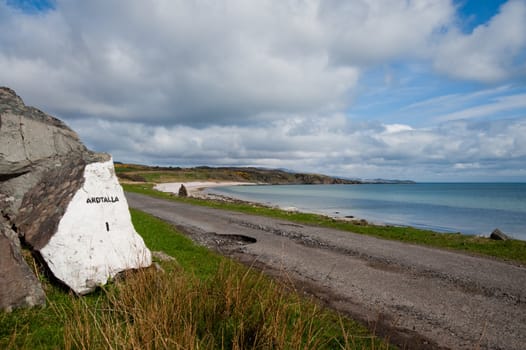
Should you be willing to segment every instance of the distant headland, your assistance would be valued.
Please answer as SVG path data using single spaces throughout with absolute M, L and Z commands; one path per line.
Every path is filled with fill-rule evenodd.
M 253 167 L 212 167 L 208 166 L 188 167 L 165 167 L 134 164 L 127 164 L 119 162 L 115 162 L 115 169 L 118 176 L 122 181 L 143 182 L 163 182 L 186 181 L 221 181 L 244 182 L 279 185 L 304 184 L 411 184 L 416 182 L 409 180 L 377 179 L 369 180 L 335 177 L 322 174 L 296 172 L 282 169 L 272 169 Z

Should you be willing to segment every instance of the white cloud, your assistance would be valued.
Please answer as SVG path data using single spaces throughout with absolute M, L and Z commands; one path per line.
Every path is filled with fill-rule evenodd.
M 436 118 L 439 121 L 450 121 L 454 120 L 475 118 L 495 115 L 501 112 L 526 108 L 526 94 L 517 94 L 515 95 L 503 96 L 494 98 L 491 102 L 473 107 L 464 109 L 459 111 L 443 115 Z
M 94 113 L 101 117 L 140 120 L 162 123 L 209 124 L 241 123 L 258 118 L 262 114 L 341 109 L 345 104 L 348 91 L 354 87 L 359 76 L 359 70 L 351 64 L 343 66 L 331 66 L 322 40 L 324 32 L 317 25 L 315 4 L 304 6 L 293 1 L 262 1 L 258 6 L 243 1 L 231 0 L 218 2 L 161 1 L 151 3 L 140 1 L 57 1 L 56 10 L 39 15 L 30 15 L 12 11 L 2 2 L 2 10 L 9 14 L 0 25 L 1 62 L 0 77 L 4 83 L 16 88 L 29 101 L 53 112 L 71 117 Z M 35 84 L 35 80 L 51 84 L 53 88 L 43 90 Z M 67 98 L 71 105 L 58 103 Z
M 449 26 L 454 14 L 454 7 L 450 1 L 443 1 L 423 0 L 419 1 L 363 0 L 349 1 L 343 0 L 321 1 L 320 10 L 320 18 L 326 29 L 331 58 L 335 63 L 342 64 L 352 62 L 362 65 L 369 65 L 402 57 L 411 57 L 423 55 L 428 47 L 443 28 Z
M 443 38 L 438 47 L 434 61 L 436 69 L 457 78 L 486 82 L 492 82 L 501 81 L 515 74 L 525 75 L 523 51 L 526 47 L 526 2 L 522 0 L 511 0 L 501 6 L 500 13 L 493 17 L 488 24 L 484 24 L 475 28 L 472 33 L 466 34 L 461 33 L 458 29 L 454 28 Z
M 523 171 L 526 160 L 526 119 L 484 122 L 454 121 L 432 128 L 414 128 L 404 125 L 380 125 L 373 123 L 352 123 L 335 115 L 330 117 L 296 117 L 273 122 L 267 126 L 212 126 L 205 128 L 196 128 L 180 126 L 164 127 L 149 127 L 134 123 L 78 121 L 73 125 L 84 132 L 82 136 L 89 145 L 99 145 L 112 153 L 117 160 L 139 162 L 148 159 L 154 164 L 185 165 L 246 165 L 289 168 L 305 171 L 321 172 L 350 177 L 389 177 L 425 179 L 446 171 L 477 171 L 478 175 L 495 172 L 495 163 L 508 170 L 508 175 L 516 175 Z
M 393 134 L 406 131 L 410 131 L 414 129 L 412 127 L 408 125 L 398 124 L 385 124 L 387 125 L 383 125 L 385 129 L 385 134 Z
M 408 175 L 436 173 L 443 167 L 484 172 L 492 159 L 507 164 L 514 172 L 525 156 L 524 119 L 477 124 L 474 119 L 507 111 L 524 109 L 524 90 L 511 88 L 510 76 L 524 77 L 526 66 L 520 60 L 526 48 L 526 2 L 519 0 L 510 0 L 492 20 L 466 35 L 457 29 L 453 0 L 265 0 L 254 2 L 239 0 L 198 1 L 162 0 L 151 2 L 136 0 L 101 1 L 57 0 L 55 10 L 29 14 L 14 10 L 0 0 L 0 82 L 15 89 L 29 103 L 70 122 L 92 148 L 113 153 L 114 159 L 159 164 L 216 164 L 275 166 L 361 177 L 415 177 Z M 451 94 L 417 103 L 394 113 L 417 114 L 429 110 L 417 128 L 404 118 L 358 123 L 346 114 L 355 99 L 367 89 L 360 77 L 371 68 L 386 67 L 382 82 L 393 87 L 374 95 L 362 119 L 373 118 L 375 108 L 404 94 L 414 94 L 421 86 L 408 86 L 397 94 L 390 94 L 400 81 L 411 82 L 414 75 L 431 76 L 430 65 L 438 71 L 457 79 L 498 83 L 471 94 Z M 396 70 L 397 62 L 427 71 Z M 438 119 L 444 126 L 433 126 Z M 406 164 L 415 164 L 410 172 Z
M 400 59 L 425 59 L 438 42 L 437 68 L 450 74 L 476 80 L 493 79 L 511 74 L 507 66 L 524 44 L 525 31 L 524 2 L 512 1 L 485 27 L 480 27 L 467 36 L 454 29 L 455 8 L 451 1 L 362 0 L 300 1 L 265 0 L 257 3 L 235 0 L 204 2 L 159 0 L 155 2 L 131 1 L 87 1 L 58 0 L 54 10 L 36 14 L 29 14 L 14 10 L 0 1 L 2 17 L 0 24 L 0 78 L 3 84 L 13 87 L 31 103 L 68 118 L 89 115 L 111 119 L 142 120 L 151 123 L 181 123 L 189 125 L 236 124 L 259 121 L 262 117 L 290 113 L 340 112 L 348 106 L 363 68 Z
M 341 111 L 351 102 L 349 97 L 358 82 L 362 66 L 404 56 L 413 57 L 423 51 L 436 32 L 452 18 L 453 7 L 449 2 L 390 0 L 318 1 L 268 0 L 255 3 L 238 0 L 229 0 L 209 2 L 177 1 L 65 1 L 58 0 L 54 10 L 38 14 L 29 14 L 15 11 L 4 3 L 0 3 L 3 18 L 0 24 L 0 80 L 14 88 L 31 103 L 68 118 L 91 114 L 99 117 L 149 121 L 153 123 L 183 123 L 188 125 L 237 124 L 260 120 L 262 114 L 330 112 Z M 50 88 L 42 89 L 34 81 L 45 83 Z
M 471 93 L 464 94 L 462 93 L 451 94 L 440 96 L 436 96 L 430 99 L 413 103 L 405 107 L 404 110 L 409 110 L 425 108 L 430 109 L 458 108 L 463 106 L 467 103 L 472 103 L 478 99 L 488 97 L 493 97 L 499 94 L 512 92 L 512 87 L 508 85 L 502 85 L 494 88 L 481 90 Z

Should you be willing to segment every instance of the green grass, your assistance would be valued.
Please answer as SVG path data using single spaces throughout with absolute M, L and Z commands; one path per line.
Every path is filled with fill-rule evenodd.
M 206 283 L 200 285 L 201 293 L 209 296 L 207 303 L 227 303 L 238 304 L 237 306 L 215 305 L 207 312 L 206 318 L 214 318 L 212 328 L 223 334 L 245 327 L 249 334 L 269 326 L 270 319 L 280 318 L 283 311 L 285 315 L 280 323 L 272 327 L 287 329 L 290 334 L 296 334 L 295 324 L 302 324 L 310 330 L 304 329 L 303 340 L 291 348 L 324 348 L 331 349 L 345 344 L 345 338 L 352 348 L 387 348 L 384 344 L 373 336 L 361 325 L 349 319 L 340 317 L 337 313 L 321 308 L 313 302 L 302 298 L 260 273 L 249 269 L 193 243 L 187 238 L 175 232 L 170 225 L 145 213 L 132 209 L 134 227 L 141 232 L 146 243 L 152 250 L 161 250 L 177 258 L 177 263 L 182 269 Z M 225 348 L 235 348 L 232 340 L 228 340 Z M 223 319 L 223 313 L 231 314 L 232 318 Z M 226 338 L 235 338 L 234 333 Z M 213 347 L 220 347 L 218 342 Z M 272 331 L 277 332 L 279 328 Z M 278 305 L 273 304 L 278 301 Z
M 64 318 L 57 314 L 56 310 L 52 307 L 26 310 L 16 310 L 9 314 L 0 312 L 0 348 L 5 349 L 53 349 L 56 344 L 59 348 L 63 341 L 63 328 Z M 50 302 L 56 305 L 68 304 L 70 300 L 66 301 L 54 300 Z
M 64 325 L 68 318 L 72 316 L 72 307 L 76 297 L 71 293 L 53 284 L 45 277 L 39 276 L 46 294 L 47 304 L 45 307 L 37 307 L 29 309 L 17 309 L 10 313 L 0 312 L 0 349 L 58 349 L 63 348 L 64 342 Z M 94 304 L 100 299 L 101 295 L 100 291 L 91 295 L 84 297 L 84 302 L 90 305 Z
M 176 257 L 178 263 L 184 271 L 195 275 L 201 278 L 212 276 L 218 269 L 221 262 L 224 258 L 212 252 L 206 248 L 192 243 L 192 241 L 183 235 L 176 233 L 172 226 L 164 221 L 153 218 L 148 214 L 137 210 L 131 209 L 133 223 L 136 230 L 140 233 L 148 247 L 153 251 L 163 251 L 171 256 Z
M 48 299 L 48 307 L 0 313 L 0 349 L 131 349 L 317 349 L 386 349 L 390 347 L 360 324 L 321 307 L 311 300 L 299 296 L 291 285 L 285 285 L 195 244 L 168 224 L 143 212 L 131 210 L 133 223 L 151 250 L 161 250 L 174 257 L 175 261 L 159 262 L 165 272 L 148 269 L 127 273 L 123 281 L 115 281 L 91 295 L 79 298 L 58 288 L 41 276 Z
M 334 178 L 320 174 L 292 173 L 276 169 L 268 169 L 245 167 L 241 168 L 231 167 L 208 167 L 204 166 L 191 168 L 169 167 L 155 167 L 132 164 L 115 164 L 115 171 L 121 180 L 139 182 L 154 182 L 201 181 L 215 180 L 216 181 L 229 181 L 280 184 L 304 184 L 309 183 L 313 184 L 330 183 L 354 183 L 355 181 L 344 180 Z
M 182 201 L 190 204 L 206 206 L 221 209 L 229 210 L 287 220 L 299 223 L 326 227 L 393 240 L 439 248 L 447 249 L 496 258 L 519 263 L 526 264 L 526 242 L 518 240 L 497 241 L 482 237 L 458 234 L 452 234 L 440 233 L 408 227 L 368 225 L 361 225 L 334 219 L 321 215 L 305 213 L 289 212 L 264 206 L 245 203 L 226 203 L 221 201 L 207 200 L 192 198 L 180 198 L 167 193 L 154 190 L 151 184 L 124 184 L 123 186 L 126 191 L 141 193 L 159 198 Z

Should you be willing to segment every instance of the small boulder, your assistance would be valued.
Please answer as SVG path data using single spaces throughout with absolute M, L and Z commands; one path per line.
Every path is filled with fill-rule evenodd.
M 186 188 L 183 183 L 182 185 L 181 183 L 181 185 L 178 192 L 178 196 L 181 197 L 187 197 L 188 195 L 188 193 Z
M 493 240 L 509 240 L 510 238 L 497 228 L 491 233 L 489 238 Z

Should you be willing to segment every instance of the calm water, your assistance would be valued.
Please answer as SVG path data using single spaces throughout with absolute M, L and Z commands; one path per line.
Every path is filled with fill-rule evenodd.
M 459 232 L 467 234 L 482 234 L 487 235 L 497 227 L 505 233 L 519 239 L 526 240 L 526 183 L 422 183 L 414 184 L 328 185 L 291 185 L 269 186 L 239 186 L 216 188 L 210 191 L 242 199 L 286 207 L 295 207 L 300 210 L 342 216 L 350 215 L 373 222 L 397 225 L 406 225 L 443 232 Z

